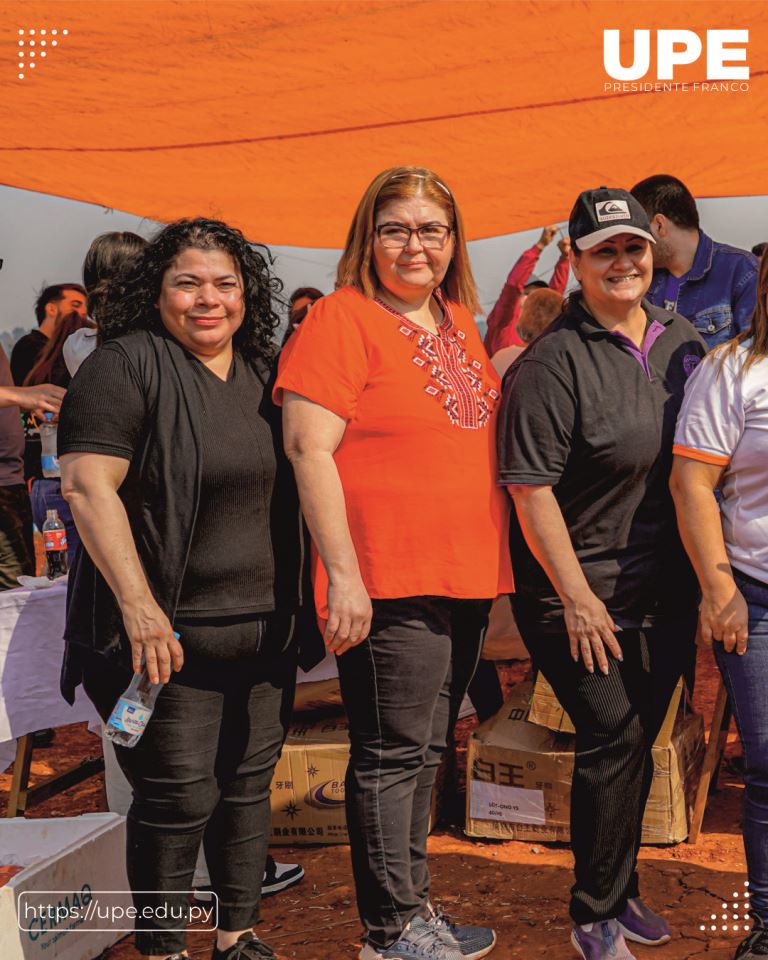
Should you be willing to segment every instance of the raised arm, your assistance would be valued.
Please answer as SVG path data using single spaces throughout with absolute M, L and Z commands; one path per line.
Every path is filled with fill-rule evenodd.
M 120 607 L 127 635 L 131 645 L 134 672 L 140 672 L 143 654 L 150 681 L 166 683 L 170 679 L 171 669 L 180 670 L 183 664 L 182 646 L 174 637 L 171 624 L 155 600 L 138 556 L 124 505 L 117 493 L 127 473 L 129 461 L 124 458 L 93 453 L 70 453 L 61 456 L 62 494 L 69 503 L 83 545 L 112 590 Z
M 614 634 L 617 629 L 604 604 L 592 591 L 575 554 L 565 522 L 551 486 L 517 484 L 506 487 L 513 499 L 523 534 L 529 548 L 546 573 L 563 604 L 566 628 L 569 636 L 571 656 L 577 662 L 580 652 L 589 673 L 594 671 L 594 660 L 602 672 L 607 674 L 609 670 L 605 647 L 619 660 L 623 658 L 621 648 Z
M 542 252 L 552 241 L 557 231 L 557 225 L 550 225 L 543 228 L 539 240 L 530 248 L 522 253 L 511 269 L 497 301 L 488 316 L 486 337 L 484 343 L 490 356 L 502 347 L 520 343 L 515 331 L 516 314 L 518 305 L 526 283 L 530 278 Z
M 344 419 L 326 408 L 290 391 L 285 391 L 283 399 L 283 418 L 285 450 L 294 470 L 306 522 L 329 577 L 328 600 L 329 615 L 324 637 L 328 649 L 339 655 L 364 639 L 370 630 L 372 611 L 371 602 L 361 578 L 358 562 L 348 525 L 344 494 L 333 454 L 341 441 L 346 427 Z
M 681 538 L 696 573 L 702 593 L 700 608 L 701 636 L 706 641 L 722 641 L 726 651 L 742 654 L 747 650 L 748 630 L 748 614 L 747 605 L 734 580 L 724 541 L 720 511 L 713 492 L 719 481 L 724 466 L 675 455 L 670 481 Z
M 560 256 L 555 266 L 552 276 L 550 280 L 549 287 L 562 295 L 565 292 L 568 280 L 570 264 L 569 258 L 570 246 L 570 239 L 567 237 L 562 237 L 557 244 L 560 251 Z

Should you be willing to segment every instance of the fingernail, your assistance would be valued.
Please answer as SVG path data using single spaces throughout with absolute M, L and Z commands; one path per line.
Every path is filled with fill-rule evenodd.
M 605 676 L 609 674 L 609 668 L 606 664 L 606 666 L 601 667 L 601 670 Z
M 619 654 L 617 658 L 619 662 L 623 662 L 624 658 L 623 659 L 623 654 Z

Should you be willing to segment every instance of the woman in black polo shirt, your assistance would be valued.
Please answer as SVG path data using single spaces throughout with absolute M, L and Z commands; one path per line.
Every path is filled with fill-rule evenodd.
M 643 301 L 652 277 L 651 234 L 646 214 L 627 191 L 602 188 L 581 193 L 571 214 L 572 269 L 582 288 L 568 299 L 560 316 L 527 350 L 506 377 L 499 431 L 500 481 L 507 486 L 516 506 L 510 537 L 518 591 L 513 598 L 515 616 L 534 663 L 548 679 L 576 727 L 576 751 L 571 804 L 571 831 L 576 870 L 571 903 L 572 943 L 586 960 L 632 958 L 624 938 L 652 945 L 670 939 L 669 925 L 640 901 L 636 868 L 642 818 L 652 776 L 651 748 L 695 638 L 697 598 L 695 581 L 678 537 L 669 485 L 674 427 L 686 380 L 706 350 L 689 322 Z
M 102 346 L 87 358 L 73 380 L 61 412 L 58 438 L 64 490 L 83 542 L 71 574 L 62 690 L 69 699 L 80 681 L 104 719 L 144 660 L 151 681 L 165 683 L 146 731 L 134 749 L 116 746 L 116 756 L 135 794 L 127 819 L 127 867 L 137 909 L 167 905 L 168 918 L 154 911 L 137 925 L 136 946 L 153 957 L 180 956 L 185 947 L 184 914 L 196 859 L 202 839 L 213 887 L 219 899 L 219 926 L 213 960 L 259 960 L 276 956 L 250 929 L 256 921 L 269 832 L 269 786 L 289 717 L 296 671 L 293 624 L 298 598 L 301 546 L 300 512 L 292 472 L 282 452 L 280 417 L 271 400 L 272 336 L 278 320 L 271 303 L 277 287 L 266 260 L 239 232 L 218 221 L 199 219 L 171 223 L 148 245 L 127 288 L 104 312 Z

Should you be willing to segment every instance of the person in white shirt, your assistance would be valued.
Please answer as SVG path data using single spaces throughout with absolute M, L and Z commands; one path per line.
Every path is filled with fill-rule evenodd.
M 700 621 L 703 640 L 713 642 L 714 653 L 730 697 L 744 750 L 745 790 L 743 829 L 754 927 L 735 952 L 735 960 L 750 960 L 768 955 L 768 698 L 765 691 L 768 672 L 768 258 L 763 259 L 759 270 L 757 301 L 750 328 L 708 355 L 689 380 L 677 424 L 671 485 L 681 536 L 697 574 L 701 590 Z M 719 487 L 721 494 L 719 507 L 713 491 Z

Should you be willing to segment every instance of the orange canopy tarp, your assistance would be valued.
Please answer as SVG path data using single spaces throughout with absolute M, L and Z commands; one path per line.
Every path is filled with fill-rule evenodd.
M 577 191 L 603 183 L 626 186 L 653 172 L 675 172 L 698 196 L 768 194 L 768 164 L 765 160 L 768 105 L 768 4 L 740 2 L 640 3 L 568 2 L 278 2 L 88 2 L 0 3 L 3 49 L 0 106 L 0 183 L 101 204 L 161 220 L 202 213 L 220 216 L 242 227 L 251 238 L 272 243 L 339 247 L 363 187 L 382 167 L 414 162 L 437 169 L 458 194 L 471 238 L 508 233 L 566 217 Z M 631 31 L 636 28 L 728 29 L 749 28 L 750 92 L 622 93 L 604 91 L 603 29 L 622 29 L 622 57 L 631 61 Z M 706 79 L 705 57 L 679 72 L 679 79 Z M 23 81 L 14 56 L 19 49 L 26 54 Z M 47 29 L 46 58 L 41 57 L 41 29 Z

